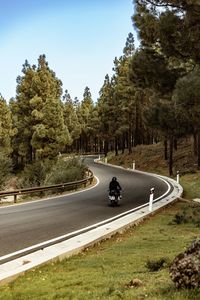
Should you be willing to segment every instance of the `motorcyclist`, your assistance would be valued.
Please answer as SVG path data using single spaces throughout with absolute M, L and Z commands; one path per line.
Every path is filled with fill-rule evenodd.
M 109 185 L 109 192 L 111 192 L 113 190 L 117 192 L 119 197 L 120 194 L 121 188 L 121 187 L 119 183 L 120 182 L 118 182 L 116 177 L 113 177 Z

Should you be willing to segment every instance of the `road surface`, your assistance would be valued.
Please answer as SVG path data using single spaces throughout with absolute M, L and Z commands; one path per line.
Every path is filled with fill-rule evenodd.
M 86 158 L 86 162 L 95 175 L 99 180 L 99 184 L 91 189 L 80 192 L 59 197 L 55 197 L 48 200 L 37 201 L 0 208 L 0 257 L 11 253 L 77 230 L 109 218 L 148 202 L 150 189 L 153 187 L 155 188 L 155 198 L 159 197 L 166 193 L 168 186 L 164 181 L 155 177 L 149 175 L 136 172 L 129 172 L 121 169 L 94 163 L 94 158 Z M 107 199 L 108 187 L 109 183 L 113 176 L 116 176 L 122 187 L 122 204 L 118 207 L 109 207 Z

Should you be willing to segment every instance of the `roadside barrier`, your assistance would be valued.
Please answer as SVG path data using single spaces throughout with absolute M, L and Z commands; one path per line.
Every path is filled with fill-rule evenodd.
M 36 187 L 19 189 L 10 191 L 0 191 L 0 199 L 7 196 L 14 196 L 14 203 L 17 203 L 17 196 L 27 194 L 45 191 L 58 189 L 62 189 L 64 191 L 65 188 L 76 189 L 81 186 L 83 185 L 86 186 L 88 182 L 92 183 L 94 176 L 92 171 L 90 170 L 88 170 L 88 172 L 87 177 L 81 180 L 65 183 L 58 184 L 54 185 L 46 186 L 40 187 L 42 186 Z

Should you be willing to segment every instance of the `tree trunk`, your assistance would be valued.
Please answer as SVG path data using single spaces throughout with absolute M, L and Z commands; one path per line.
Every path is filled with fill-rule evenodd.
M 123 133 L 122 140 L 122 142 L 121 149 L 123 155 L 125 151 L 125 136 Z
M 36 161 L 36 151 L 37 150 L 33 149 L 33 161 Z
M 175 137 L 174 142 L 174 150 L 177 151 L 177 139 Z
M 95 135 L 94 139 L 93 150 L 96 154 L 97 152 L 97 147 L 98 141 L 97 143 L 97 138 Z
M 199 130 L 197 137 L 197 166 L 199 170 L 200 168 L 200 132 Z
M 33 161 L 33 154 L 32 147 L 30 144 L 29 147 L 27 158 L 27 162 L 30 163 L 34 162 Z
M 129 123 L 128 139 L 128 151 L 130 155 L 132 152 L 132 148 L 131 141 L 132 135 L 131 124 Z
M 170 137 L 169 146 L 170 153 L 169 154 L 169 175 L 172 176 L 173 174 L 173 137 Z
M 139 143 L 139 106 L 136 100 L 135 111 L 135 122 L 134 137 L 134 146 L 137 146 Z
M 194 155 L 197 156 L 198 154 L 198 136 L 196 132 L 193 134 L 193 141 L 194 139 L 193 146 L 194 150 L 192 151 L 194 151 Z
M 168 160 L 168 143 L 166 138 L 164 141 L 164 159 L 167 160 Z
M 100 139 L 100 144 L 99 142 L 100 146 L 99 144 L 99 150 L 101 154 L 104 150 L 103 147 L 103 143 Z
M 79 152 L 82 152 L 83 146 L 82 138 L 82 134 L 81 133 L 79 140 Z
M 115 154 L 117 157 L 118 153 L 118 141 L 116 137 L 115 139 Z
M 86 134 L 85 139 L 85 147 L 84 152 L 88 153 L 89 151 L 88 142 L 88 138 Z
M 107 157 L 108 149 L 108 141 L 106 138 L 104 145 L 104 151 L 105 157 Z

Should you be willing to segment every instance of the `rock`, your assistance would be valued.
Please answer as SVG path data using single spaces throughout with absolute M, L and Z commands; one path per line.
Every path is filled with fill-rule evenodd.
M 138 287 L 142 285 L 142 281 L 140 279 L 136 278 L 134 279 L 132 279 L 127 285 L 126 283 L 126 287 L 130 288 L 133 287 Z
M 173 281 L 178 288 L 184 287 L 187 288 L 196 288 L 200 287 L 200 238 L 197 238 L 185 252 L 181 253 L 175 258 L 170 267 L 170 276 Z

